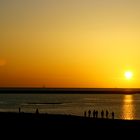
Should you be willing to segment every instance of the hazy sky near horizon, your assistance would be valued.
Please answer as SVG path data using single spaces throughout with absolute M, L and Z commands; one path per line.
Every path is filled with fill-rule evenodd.
M 119 87 L 140 87 L 140 33 L 140 0 L 0 0 L 0 77 L 0 87 L 15 86 L 35 86 L 58 87 Z M 123 73 L 128 70 L 132 71 L 134 76 L 131 80 L 126 80 Z

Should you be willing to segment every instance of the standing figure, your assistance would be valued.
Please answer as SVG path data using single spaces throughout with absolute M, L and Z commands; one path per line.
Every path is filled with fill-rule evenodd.
M 112 119 L 114 119 L 114 112 L 112 112 Z
M 96 118 L 98 118 L 98 111 L 95 112 L 96 116 L 95 114 Z
M 104 111 L 102 109 L 101 114 L 101 118 L 104 118 Z
M 19 106 L 19 114 L 21 112 L 21 108 Z
M 95 109 L 93 112 L 93 118 L 95 118 Z
M 108 110 L 106 110 L 106 118 L 108 118 L 108 114 L 109 114 Z
M 89 118 L 91 114 L 91 110 L 89 110 L 88 112 L 88 116 Z
M 36 114 L 39 114 L 39 111 L 37 107 L 36 112 Z

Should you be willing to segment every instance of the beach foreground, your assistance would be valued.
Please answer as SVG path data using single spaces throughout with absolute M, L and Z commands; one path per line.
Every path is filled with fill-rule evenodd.
M 0 115 L 0 126 L 4 133 L 5 132 L 12 132 L 13 135 L 23 134 L 24 136 L 27 134 L 31 134 L 34 136 L 39 135 L 52 136 L 64 136 L 64 134 L 67 134 L 67 136 L 72 136 L 79 135 L 79 138 L 80 137 L 84 135 L 90 136 L 88 135 L 95 136 L 103 136 L 104 134 L 110 136 L 111 134 L 115 134 L 116 136 L 125 135 L 135 134 L 135 137 L 140 128 L 140 121 L 138 120 L 127 120 L 107 119 L 99 119 L 84 117 L 68 115 L 60 115 L 32 113 L 17 113 L 1 112 Z

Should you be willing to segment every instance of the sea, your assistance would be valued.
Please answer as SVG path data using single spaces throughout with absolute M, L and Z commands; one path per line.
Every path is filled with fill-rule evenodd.
M 58 114 L 75 115 L 80 116 L 84 116 L 84 113 L 86 110 L 87 114 L 90 109 L 91 111 L 91 116 L 92 118 L 92 113 L 94 110 L 98 111 L 98 117 L 101 117 L 101 113 L 102 109 L 105 113 L 107 109 L 109 113 L 109 118 L 112 118 L 111 113 L 114 112 L 115 114 L 115 118 L 117 119 L 136 120 L 140 120 L 140 94 L 85 94 L 38 94 L 29 94 L 25 93 L 27 94 L 0 94 L 0 112 L 18 112 L 20 107 L 21 108 L 21 112 L 34 113 L 38 107 L 39 113 Z

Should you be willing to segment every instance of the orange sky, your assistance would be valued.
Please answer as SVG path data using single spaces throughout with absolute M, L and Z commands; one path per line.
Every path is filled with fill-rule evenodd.
M 140 79 L 139 81 L 140 73 L 140 54 L 139 56 L 140 48 L 140 9 L 139 11 L 140 1 L 136 0 L 58 0 L 30 0 L 18 1 L 5 0 L 0 2 L 0 19 L 1 17 L 0 27 L 0 87 L 24 87 L 42 86 L 51 87 L 109 87 L 113 88 L 129 87 L 131 88 L 140 87 Z M 124 77 L 124 73 L 128 70 L 133 71 L 133 79 L 128 80 Z

